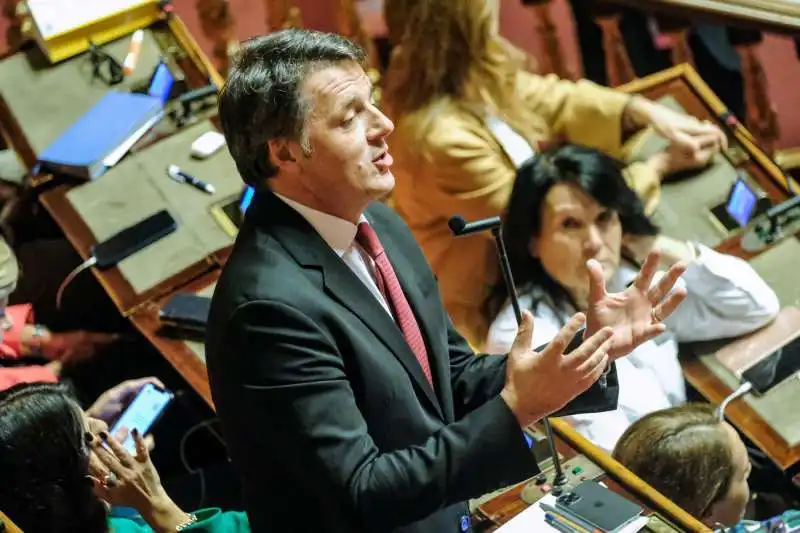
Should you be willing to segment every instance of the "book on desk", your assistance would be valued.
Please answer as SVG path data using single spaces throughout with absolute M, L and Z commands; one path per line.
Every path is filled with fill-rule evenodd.
M 163 103 L 161 98 L 144 94 L 109 91 L 104 97 L 46 148 L 38 158 L 40 167 L 39 174 L 43 171 L 68 175 L 88 180 L 92 180 L 102 175 L 107 169 L 106 159 L 120 147 L 126 145 L 130 139 L 140 134 L 146 128 L 159 119 L 163 112 Z
M 139 28 L 144 28 L 162 17 L 159 0 L 27 0 L 27 5 L 33 24 L 35 40 L 44 54 L 54 64 L 86 51 L 90 41 L 97 46 L 128 34 Z

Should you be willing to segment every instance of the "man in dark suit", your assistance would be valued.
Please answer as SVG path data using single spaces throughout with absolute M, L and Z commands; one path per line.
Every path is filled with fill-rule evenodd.
M 247 508 L 254 531 L 331 532 L 409 532 L 444 533 L 469 530 L 467 499 L 533 475 L 537 468 L 520 428 L 555 412 L 597 411 L 615 408 L 617 391 L 613 360 L 665 329 L 661 322 L 683 298 L 681 291 L 664 299 L 683 269 L 676 267 L 657 285 L 649 289 L 658 257 L 649 260 L 636 285 L 620 294 L 606 295 L 601 266 L 593 262 L 591 308 L 583 343 L 577 334 L 586 317 L 577 314 L 551 344 L 539 352 L 531 351 L 533 320 L 526 311 L 515 346 L 508 356 L 475 356 L 443 310 L 435 278 L 404 222 L 377 200 L 390 192 L 394 184 L 386 139 L 394 127 L 372 102 L 372 86 L 364 71 L 364 52 L 339 36 L 300 30 L 287 30 L 246 42 L 220 95 L 220 114 L 228 146 L 245 181 L 259 187 L 215 292 L 208 328 L 206 352 L 213 395 L 234 463 L 243 478 Z

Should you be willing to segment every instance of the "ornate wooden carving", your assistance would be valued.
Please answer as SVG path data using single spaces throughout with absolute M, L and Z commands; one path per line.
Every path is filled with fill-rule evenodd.
M 620 15 L 614 6 L 599 1 L 594 8 L 595 12 L 595 19 L 602 29 L 604 50 L 609 86 L 614 87 L 629 82 L 637 77 L 627 52 L 620 28 Z
M 0 15 L 8 19 L 11 23 L 6 31 L 5 38 L 0 37 L 0 40 L 5 40 L 5 51 L 1 54 L 4 56 L 13 54 L 28 42 L 35 39 L 33 23 L 25 0 L 6 0 L 0 11 Z
M 748 128 L 756 138 L 761 148 L 768 154 L 773 155 L 775 148 L 775 143 L 780 134 L 776 109 L 770 99 L 768 89 L 768 82 L 762 65 L 757 53 L 757 49 L 763 38 L 760 31 L 729 28 L 730 39 L 741 57 L 741 69 L 744 80 L 747 115 L 744 120 Z
M 667 42 L 663 44 L 669 46 L 672 62 L 676 65 L 687 63 L 694 66 L 694 58 L 688 40 L 688 35 L 691 28 L 691 21 L 683 18 L 662 15 L 658 15 L 656 19 L 659 31 L 663 35 Z
M 295 5 L 293 0 L 264 0 L 265 16 L 266 27 L 268 31 L 276 31 L 287 28 L 294 27 L 302 27 L 301 10 Z
M 238 50 L 239 43 L 236 34 L 236 24 L 228 0 L 197 0 L 196 5 L 203 34 L 211 40 L 213 44 L 212 56 L 216 67 L 224 77 L 227 72 L 231 56 Z
M 536 16 L 537 22 L 535 29 L 535 33 L 540 44 L 540 47 L 543 52 L 543 57 L 538 57 L 537 71 L 544 74 L 553 73 L 562 78 L 571 79 L 576 78 L 575 74 L 568 69 L 565 61 L 563 52 L 559 42 L 555 23 L 553 21 L 551 13 L 551 0 L 540 0 L 530 5 Z
M 355 4 L 355 0 L 340 0 L 338 14 L 338 28 L 340 33 L 352 41 L 359 45 L 366 51 L 370 67 L 376 70 L 380 69 L 380 61 L 374 41 L 363 25 Z

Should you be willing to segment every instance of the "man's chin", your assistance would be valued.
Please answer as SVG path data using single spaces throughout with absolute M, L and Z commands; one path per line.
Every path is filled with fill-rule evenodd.
M 371 197 L 376 200 L 382 200 L 389 196 L 394 189 L 395 181 L 393 174 L 389 171 L 379 175 L 371 182 L 368 192 Z

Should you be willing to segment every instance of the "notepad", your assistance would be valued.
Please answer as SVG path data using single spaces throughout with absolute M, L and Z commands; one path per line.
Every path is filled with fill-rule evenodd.
M 155 120 L 162 113 L 163 105 L 160 98 L 142 94 L 111 91 L 104 97 L 46 148 L 39 157 L 41 171 L 65 174 L 88 180 L 92 180 L 102 175 L 106 169 L 104 159 L 132 136 L 139 132 L 144 125 Z

